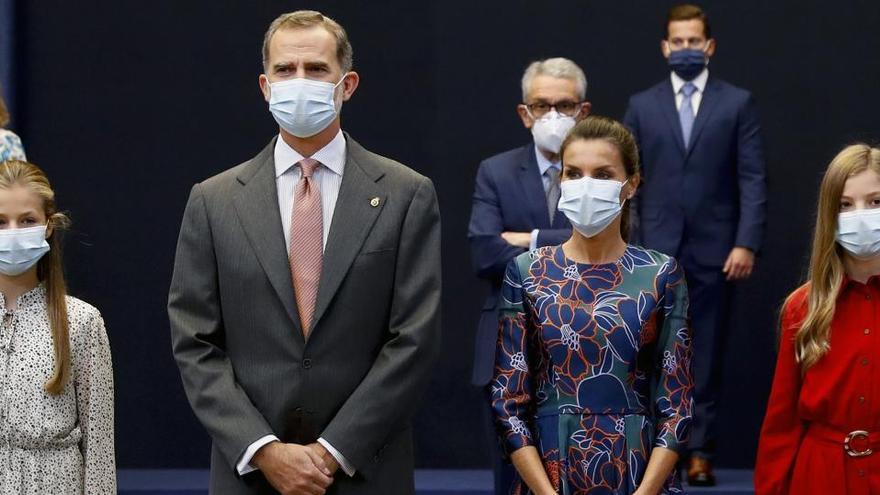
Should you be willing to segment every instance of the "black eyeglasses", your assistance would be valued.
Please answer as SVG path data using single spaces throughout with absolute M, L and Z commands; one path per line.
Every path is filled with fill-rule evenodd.
M 524 104 L 532 117 L 538 119 L 549 113 L 551 109 L 555 109 L 559 113 L 563 115 L 573 117 L 580 111 L 583 102 L 579 101 L 565 100 L 553 103 L 542 101 Z

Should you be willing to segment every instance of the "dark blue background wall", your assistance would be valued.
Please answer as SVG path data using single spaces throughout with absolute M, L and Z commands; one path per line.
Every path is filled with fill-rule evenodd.
M 419 465 L 435 467 L 488 466 L 480 392 L 469 386 L 472 335 L 483 290 L 471 274 L 465 237 L 474 174 L 481 159 L 529 140 L 515 113 L 522 70 L 533 59 L 560 55 L 572 58 L 586 70 L 595 113 L 621 118 L 629 95 L 668 76 L 659 49 L 664 13 L 672 2 L 604 1 L 287 2 L 188 1 L 116 2 L 106 0 L 19 2 L 16 17 L 16 120 L 31 159 L 47 170 L 75 224 L 66 249 L 72 293 L 98 305 L 107 320 L 116 366 L 118 455 L 120 467 L 186 467 L 207 465 L 209 441 L 188 408 L 171 355 L 165 305 L 179 220 L 190 185 L 254 155 L 276 131 L 257 86 L 262 34 L 276 14 L 301 8 L 316 8 L 339 20 L 349 30 L 362 83 L 354 99 L 344 107 L 344 127 L 366 147 L 399 160 L 435 179 L 443 212 L 444 312 L 444 353 L 417 419 Z M 722 406 L 721 465 L 751 465 L 775 355 L 774 323 L 778 304 L 802 276 L 818 180 L 826 164 L 841 146 L 855 139 L 880 139 L 880 66 L 875 59 L 880 50 L 880 5 L 874 0 L 836 2 L 809 0 L 704 2 L 713 20 L 719 50 L 711 65 L 712 73 L 752 90 L 760 103 L 767 145 L 770 201 L 768 240 L 754 278 L 740 287 L 737 318 L 727 348 L 726 387 Z
M 15 4 L 14 0 L 0 0 L 0 93 L 9 107 L 10 111 L 14 112 L 14 106 L 15 100 L 14 93 L 14 89 L 12 85 L 14 69 L 13 59 L 15 46 L 14 47 L 15 33 Z M 13 123 L 10 127 L 15 127 Z

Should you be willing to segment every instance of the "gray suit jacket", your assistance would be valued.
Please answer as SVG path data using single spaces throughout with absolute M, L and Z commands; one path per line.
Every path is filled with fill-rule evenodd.
M 168 304 L 173 350 L 191 407 L 212 438 L 211 494 L 275 493 L 260 472 L 239 476 L 234 467 L 248 446 L 261 437 L 274 433 L 284 442 L 307 444 L 322 436 L 358 469 L 354 478 L 339 471 L 329 494 L 413 494 L 411 417 L 440 349 L 440 225 L 436 195 L 431 181 L 400 164 L 367 151 L 346 135 L 348 154 L 342 183 L 325 250 L 313 327 L 308 339 L 304 340 L 296 306 L 277 199 L 273 154 L 274 140 L 254 158 L 192 187 L 182 222 Z

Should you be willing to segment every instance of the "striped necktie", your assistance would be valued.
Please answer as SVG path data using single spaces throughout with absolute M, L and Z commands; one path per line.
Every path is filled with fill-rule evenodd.
M 322 164 L 312 158 L 306 158 L 297 163 L 301 169 L 301 178 L 295 186 L 288 254 L 296 300 L 304 336 L 308 336 L 311 328 L 322 267 L 323 249 L 323 230 L 322 207 L 320 191 L 313 178 L 314 171 Z

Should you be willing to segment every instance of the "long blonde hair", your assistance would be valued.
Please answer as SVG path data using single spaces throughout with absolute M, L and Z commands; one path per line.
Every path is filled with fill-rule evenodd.
M 37 277 L 44 284 L 47 296 L 47 309 L 53 341 L 55 365 L 53 374 L 44 386 L 45 390 L 52 395 L 61 394 L 70 376 L 70 346 L 66 299 L 66 285 L 63 272 L 61 249 L 60 234 L 69 224 L 68 218 L 57 210 L 54 192 L 44 172 L 34 164 L 17 160 L 8 160 L 0 164 L 0 189 L 7 189 L 17 186 L 25 187 L 41 198 L 46 219 L 51 232 L 47 240 L 51 250 L 37 263 Z
M 828 351 L 831 324 L 835 311 L 837 298 L 845 273 L 842 248 L 835 242 L 840 202 L 846 180 L 850 177 L 866 170 L 871 170 L 880 174 L 880 149 L 860 143 L 845 147 L 831 162 L 823 178 L 820 188 L 813 242 L 808 275 L 809 290 L 807 314 L 795 336 L 796 358 L 803 372 L 813 365 Z

